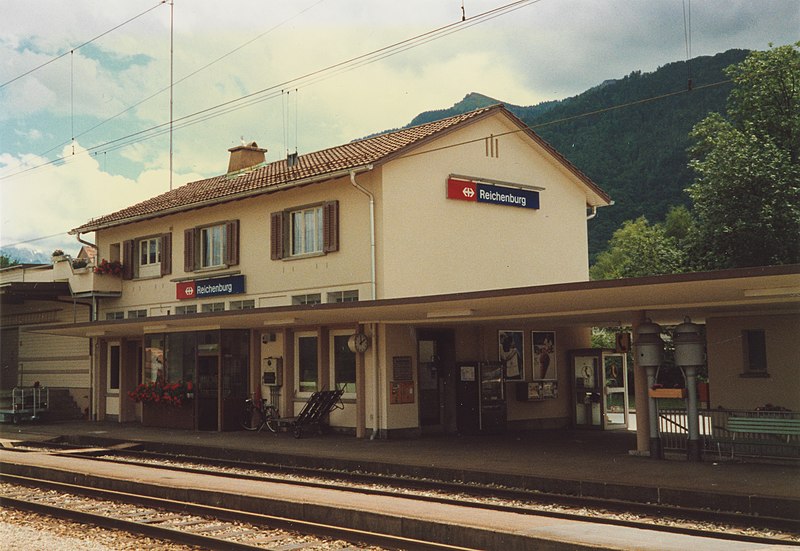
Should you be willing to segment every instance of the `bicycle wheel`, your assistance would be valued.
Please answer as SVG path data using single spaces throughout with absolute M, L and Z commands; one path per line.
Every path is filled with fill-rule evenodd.
M 247 400 L 244 405 L 242 413 L 241 425 L 245 430 L 252 431 L 260 430 L 263 425 L 264 421 L 261 413 L 251 400 Z
M 274 406 L 266 406 L 264 413 L 264 421 L 267 427 L 271 432 L 276 433 L 279 428 L 279 414 L 277 410 Z

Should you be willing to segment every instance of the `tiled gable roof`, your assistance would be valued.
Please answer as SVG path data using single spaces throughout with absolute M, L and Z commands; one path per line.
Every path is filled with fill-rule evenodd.
M 70 234 L 85 233 L 142 220 L 262 193 L 267 193 L 277 188 L 325 180 L 346 171 L 387 161 L 466 122 L 477 120 L 498 109 L 517 120 L 500 105 L 495 105 L 436 121 L 383 134 L 300 156 L 295 165 L 290 167 L 285 159 L 267 163 L 235 173 L 223 175 L 189 183 L 173 190 L 107 215 L 98 218 L 70 231 Z M 589 185 L 597 188 L 587 177 L 581 175 Z M 564 158 L 556 154 L 560 161 L 569 164 Z M 543 141 L 531 132 L 535 139 Z

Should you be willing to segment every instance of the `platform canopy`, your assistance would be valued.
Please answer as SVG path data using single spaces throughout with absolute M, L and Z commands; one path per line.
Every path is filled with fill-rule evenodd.
M 129 337 L 148 333 L 221 329 L 284 328 L 319 325 L 351 325 L 373 323 L 425 326 L 446 325 L 477 325 L 509 320 L 524 322 L 582 326 L 630 326 L 646 317 L 663 325 L 678 324 L 687 316 L 700 323 L 707 318 L 730 315 L 800 313 L 800 265 L 789 265 L 614 280 L 582 282 L 438 295 L 331 304 L 258 308 L 243 310 L 63 324 L 36 325 L 24 330 L 50 334 L 86 337 Z

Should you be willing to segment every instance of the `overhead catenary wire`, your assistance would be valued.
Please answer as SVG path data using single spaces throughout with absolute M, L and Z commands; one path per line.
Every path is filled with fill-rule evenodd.
M 35 72 L 42 68 L 91 43 L 122 27 L 143 16 L 164 4 L 167 0 L 161 0 L 158 4 L 140 13 L 92 38 L 77 46 L 68 49 L 63 53 L 54 57 L 47 61 L 1 84 L 0 89 Z
M 683 0 L 684 35 L 686 55 L 687 79 L 687 89 L 691 90 L 693 85 L 690 60 L 691 62 L 691 55 L 692 51 L 691 44 L 691 0 Z
M 277 23 L 265 31 L 250 39 L 222 55 L 196 69 L 173 82 L 172 86 L 179 84 L 228 57 L 238 51 L 262 38 L 268 34 L 274 31 L 318 5 L 326 0 L 318 0 L 317 2 L 287 18 Z M 166 91 L 170 90 L 170 86 L 166 86 L 115 114 L 81 132 L 73 137 L 77 138 L 81 137 L 101 127 L 138 107 Z M 70 142 L 62 142 L 39 154 L 39 156 L 44 156 L 61 147 L 68 144 Z
M 187 126 L 186 121 L 194 116 L 203 121 L 214 117 L 209 114 L 218 111 L 217 116 L 235 111 L 236 104 L 244 107 L 276 97 L 275 91 L 284 89 L 292 85 L 297 88 L 314 84 L 343 73 L 386 58 L 493 19 L 541 1 L 542 0 L 518 0 L 468 18 L 464 21 L 459 21 L 445 25 L 384 47 L 314 71 L 278 84 L 238 97 L 175 119 L 175 122 L 185 122 L 180 127 Z M 111 146 L 138 136 L 142 141 L 151 132 L 151 138 L 162 134 L 161 130 L 167 122 L 139 131 L 87 148 L 87 152 Z M 0 176 L 2 180 L 43 167 L 55 164 L 65 158 L 59 158 L 8 174 Z

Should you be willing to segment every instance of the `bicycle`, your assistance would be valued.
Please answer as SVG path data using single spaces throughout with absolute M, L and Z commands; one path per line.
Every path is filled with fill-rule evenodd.
M 278 420 L 280 416 L 275 406 L 268 404 L 263 400 L 246 399 L 243 408 L 241 424 L 244 429 L 250 431 L 260 431 L 265 427 L 275 434 L 278 430 Z

